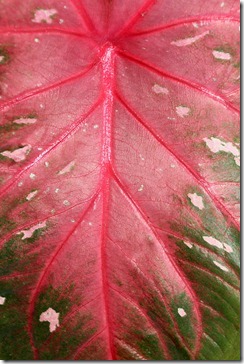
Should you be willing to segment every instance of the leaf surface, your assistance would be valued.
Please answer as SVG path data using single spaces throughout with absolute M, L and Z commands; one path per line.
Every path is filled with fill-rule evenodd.
M 0 266 L 1 343 L 0 357 L 7 360 L 238 360 L 239 328 L 239 164 L 239 3 L 235 1 L 176 0 L 167 2 L 160 0 L 59 0 L 1 0 L 0 5 L 0 196 L 1 261 Z

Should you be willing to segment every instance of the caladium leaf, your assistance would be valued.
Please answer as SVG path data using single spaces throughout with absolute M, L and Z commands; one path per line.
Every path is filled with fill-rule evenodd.
M 239 214 L 238 194 L 239 164 L 239 34 L 239 3 L 232 0 L 174 0 L 170 1 L 154 0 L 1 0 L 0 5 L 0 94 L 1 100 L 0 139 L 1 209 L 0 214 L 1 244 L 0 283 L 1 359 L 78 360 L 209 360 L 238 359 L 239 329 Z

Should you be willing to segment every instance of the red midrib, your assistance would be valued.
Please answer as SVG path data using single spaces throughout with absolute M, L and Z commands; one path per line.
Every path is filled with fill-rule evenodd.
M 115 62 L 115 49 L 112 44 L 108 42 L 103 48 L 103 54 L 101 59 L 102 67 L 102 74 L 104 98 L 103 107 L 103 124 L 102 147 L 102 188 L 101 192 L 103 204 L 102 211 L 102 219 L 101 221 L 102 225 L 101 248 L 101 268 L 103 292 L 104 306 L 105 318 L 107 329 L 109 353 L 109 360 L 115 360 L 116 356 L 114 346 L 112 328 L 112 324 L 110 319 L 108 275 L 107 268 L 108 264 L 106 250 L 106 239 L 108 218 L 110 186 L 110 174 L 111 152 L 112 133 L 111 135 L 114 95 L 114 84 L 115 72 L 114 68 Z

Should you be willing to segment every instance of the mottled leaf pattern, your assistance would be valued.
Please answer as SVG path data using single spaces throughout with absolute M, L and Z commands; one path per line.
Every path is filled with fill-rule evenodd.
M 239 146 L 239 2 L 232 0 L 174 0 L 170 1 L 156 0 L 0 0 L 0 7 L 0 240 L 0 297 L 1 323 L 0 358 L 7 360 L 208 360 L 239 359 L 239 204 L 238 200 L 240 155 Z

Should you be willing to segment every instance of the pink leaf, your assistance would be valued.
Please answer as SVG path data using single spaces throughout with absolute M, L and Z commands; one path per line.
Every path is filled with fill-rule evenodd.
M 1 359 L 8 360 L 238 360 L 239 327 L 239 164 L 239 4 L 233 0 L 207 2 L 202 0 L 103 0 L 9 0 L 0 2 L 0 111 L 0 175 L 0 224 L 1 234 L 0 293 L 2 338 Z

